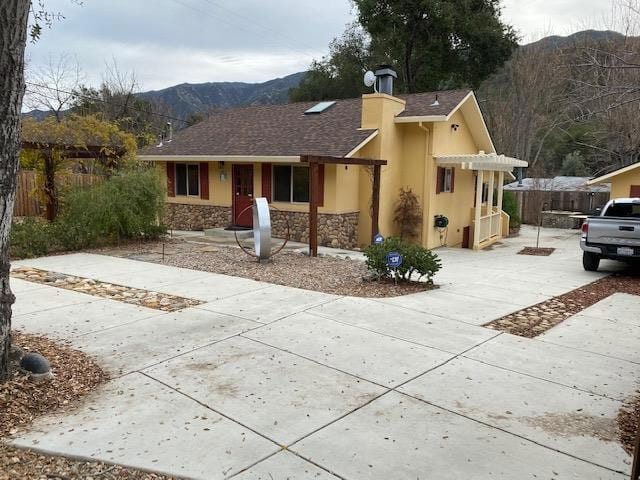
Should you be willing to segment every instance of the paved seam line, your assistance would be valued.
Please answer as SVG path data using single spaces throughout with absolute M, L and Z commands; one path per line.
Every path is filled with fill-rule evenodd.
M 471 357 L 463 356 L 463 358 L 502 370 L 543 381 L 560 386 L 604 398 L 615 401 L 622 402 L 626 400 L 626 398 L 620 398 L 614 397 L 601 393 L 575 386 L 564 384 L 558 381 L 553 380 L 537 376 L 536 375 L 516 370 L 491 363 L 487 361 L 477 359 Z
M 396 391 L 400 394 L 444 411 L 451 413 L 455 415 L 499 431 L 526 441 L 555 452 L 583 462 L 609 471 L 623 475 L 627 475 L 625 472 L 593 462 L 577 456 L 549 446 L 532 439 L 505 429 L 505 428 L 490 424 L 483 421 L 463 414 L 447 408 L 413 396 L 404 392 Z
M 144 372 L 138 372 L 142 375 L 150 379 L 183 396 L 205 408 L 212 411 L 228 420 L 233 422 L 261 437 L 271 442 L 280 449 L 286 446 L 283 445 L 266 435 L 259 432 L 237 420 L 217 410 L 211 406 L 191 396 L 183 391 L 179 390 L 172 386 Z
M 378 382 L 366 379 L 354 374 L 329 365 L 324 364 L 316 360 L 294 352 L 283 348 L 272 345 L 266 342 L 249 337 L 246 337 L 242 334 L 238 335 L 243 338 L 262 345 L 287 353 L 303 359 L 314 363 L 321 366 L 325 367 L 357 379 L 386 389 L 390 389 L 391 387 L 378 383 Z
M 569 346 L 540 338 L 536 338 L 536 340 L 549 344 L 561 347 L 570 348 L 584 353 L 588 353 L 598 355 L 607 358 L 614 359 L 619 361 L 623 361 L 635 365 L 640 365 L 640 361 L 634 361 L 614 356 L 592 351 Z
M 345 322 L 328 316 L 319 312 L 313 312 L 309 311 L 308 314 L 324 320 L 328 320 L 342 325 L 351 327 L 397 340 L 418 346 L 437 350 L 446 353 L 454 355 L 460 355 L 455 352 L 441 348 L 400 337 L 385 333 L 366 327 Z M 492 339 L 498 335 L 494 335 L 488 339 Z M 481 345 L 484 341 L 477 344 Z M 483 327 L 476 327 L 481 329 Z M 489 328 L 484 330 L 490 330 Z

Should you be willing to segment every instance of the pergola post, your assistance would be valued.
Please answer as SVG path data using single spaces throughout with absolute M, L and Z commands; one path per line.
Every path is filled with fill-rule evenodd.
M 374 236 L 378 233 L 380 189 L 381 165 L 387 165 L 387 161 L 376 159 L 354 158 L 346 158 L 327 156 L 318 156 L 304 155 L 300 157 L 300 161 L 309 165 L 309 244 L 310 256 L 317 257 L 318 253 L 318 211 L 320 183 L 319 165 L 354 165 L 374 167 L 373 194 L 372 242 Z
M 310 170 L 309 185 L 310 192 L 309 235 L 309 241 L 310 257 L 318 257 L 318 197 L 319 187 L 318 183 L 319 179 L 319 164 L 315 162 L 311 161 L 309 165 Z
M 503 229 L 503 224 L 502 226 L 503 218 L 502 214 L 503 210 L 503 203 L 504 171 L 499 171 L 498 178 L 498 194 L 497 203 L 498 211 L 500 214 L 500 221 L 499 230 L 502 235 Z
M 373 180 L 372 203 L 372 211 L 371 240 L 373 244 L 375 236 L 379 233 L 379 220 L 380 198 L 381 172 L 381 165 L 374 165 L 373 170 Z
M 481 216 L 482 203 L 483 183 L 483 173 L 482 169 L 477 171 L 476 189 L 475 214 L 474 240 L 473 243 L 474 249 L 478 249 L 480 244 Z
M 488 193 L 487 208 L 487 213 L 489 216 L 489 235 L 491 238 L 493 231 L 493 217 L 494 211 L 493 211 L 495 179 L 495 171 L 489 171 Z

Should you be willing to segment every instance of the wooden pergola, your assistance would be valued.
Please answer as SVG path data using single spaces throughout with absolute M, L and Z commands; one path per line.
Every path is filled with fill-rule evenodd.
M 300 157 L 302 162 L 308 164 L 310 169 L 309 186 L 309 238 L 310 256 L 317 257 L 318 253 L 318 211 L 320 186 L 319 182 L 320 178 L 319 165 L 344 165 L 373 166 L 373 181 L 371 238 L 373 243 L 373 237 L 379 233 L 379 217 L 380 197 L 381 167 L 388 164 L 386 160 L 324 156 L 305 155 Z
M 21 148 L 31 150 L 37 151 L 42 155 L 44 163 L 44 189 L 46 200 L 46 218 L 51 221 L 54 220 L 58 212 L 58 205 L 55 180 L 54 154 L 57 154 L 66 159 L 103 159 L 108 160 L 107 165 L 112 166 L 113 161 L 121 157 L 126 153 L 125 149 L 120 147 L 116 148 L 105 145 L 84 145 L 80 146 L 56 143 L 25 141 L 21 141 Z

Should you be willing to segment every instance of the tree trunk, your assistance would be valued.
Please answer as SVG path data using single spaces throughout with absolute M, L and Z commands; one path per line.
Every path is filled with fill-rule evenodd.
M 9 279 L 10 264 L 9 255 L 9 238 L 13 214 L 16 186 L 16 179 L 19 162 L 20 138 L 20 117 L 25 86 L 24 77 L 24 54 L 26 45 L 28 16 L 30 4 L 30 0 L 1 0 L 0 5 L 0 77 L 0 382 L 8 379 L 11 319 L 11 306 L 15 298 L 10 290 Z
M 44 159 L 44 191 L 46 199 L 46 216 L 47 220 L 52 221 L 56 219 L 58 212 L 58 198 L 55 180 L 55 165 L 52 152 L 46 152 Z

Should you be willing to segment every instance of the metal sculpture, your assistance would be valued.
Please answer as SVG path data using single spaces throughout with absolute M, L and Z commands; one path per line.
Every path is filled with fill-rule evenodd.
M 271 209 L 278 210 L 277 208 L 269 205 L 266 198 L 260 197 L 254 199 L 253 204 L 242 211 L 239 216 L 242 216 L 249 208 L 253 208 L 253 229 L 254 251 L 242 245 L 238 238 L 237 233 L 234 231 L 236 242 L 243 251 L 252 257 L 257 258 L 259 262 L 267 262 L 285 248 L 290 238 L 290 226 L 288 217 L 285 215 L 286 231 L 286 235 L 283 244 L 276 250 L 272 252 L 271 220 L 270 213 Z

